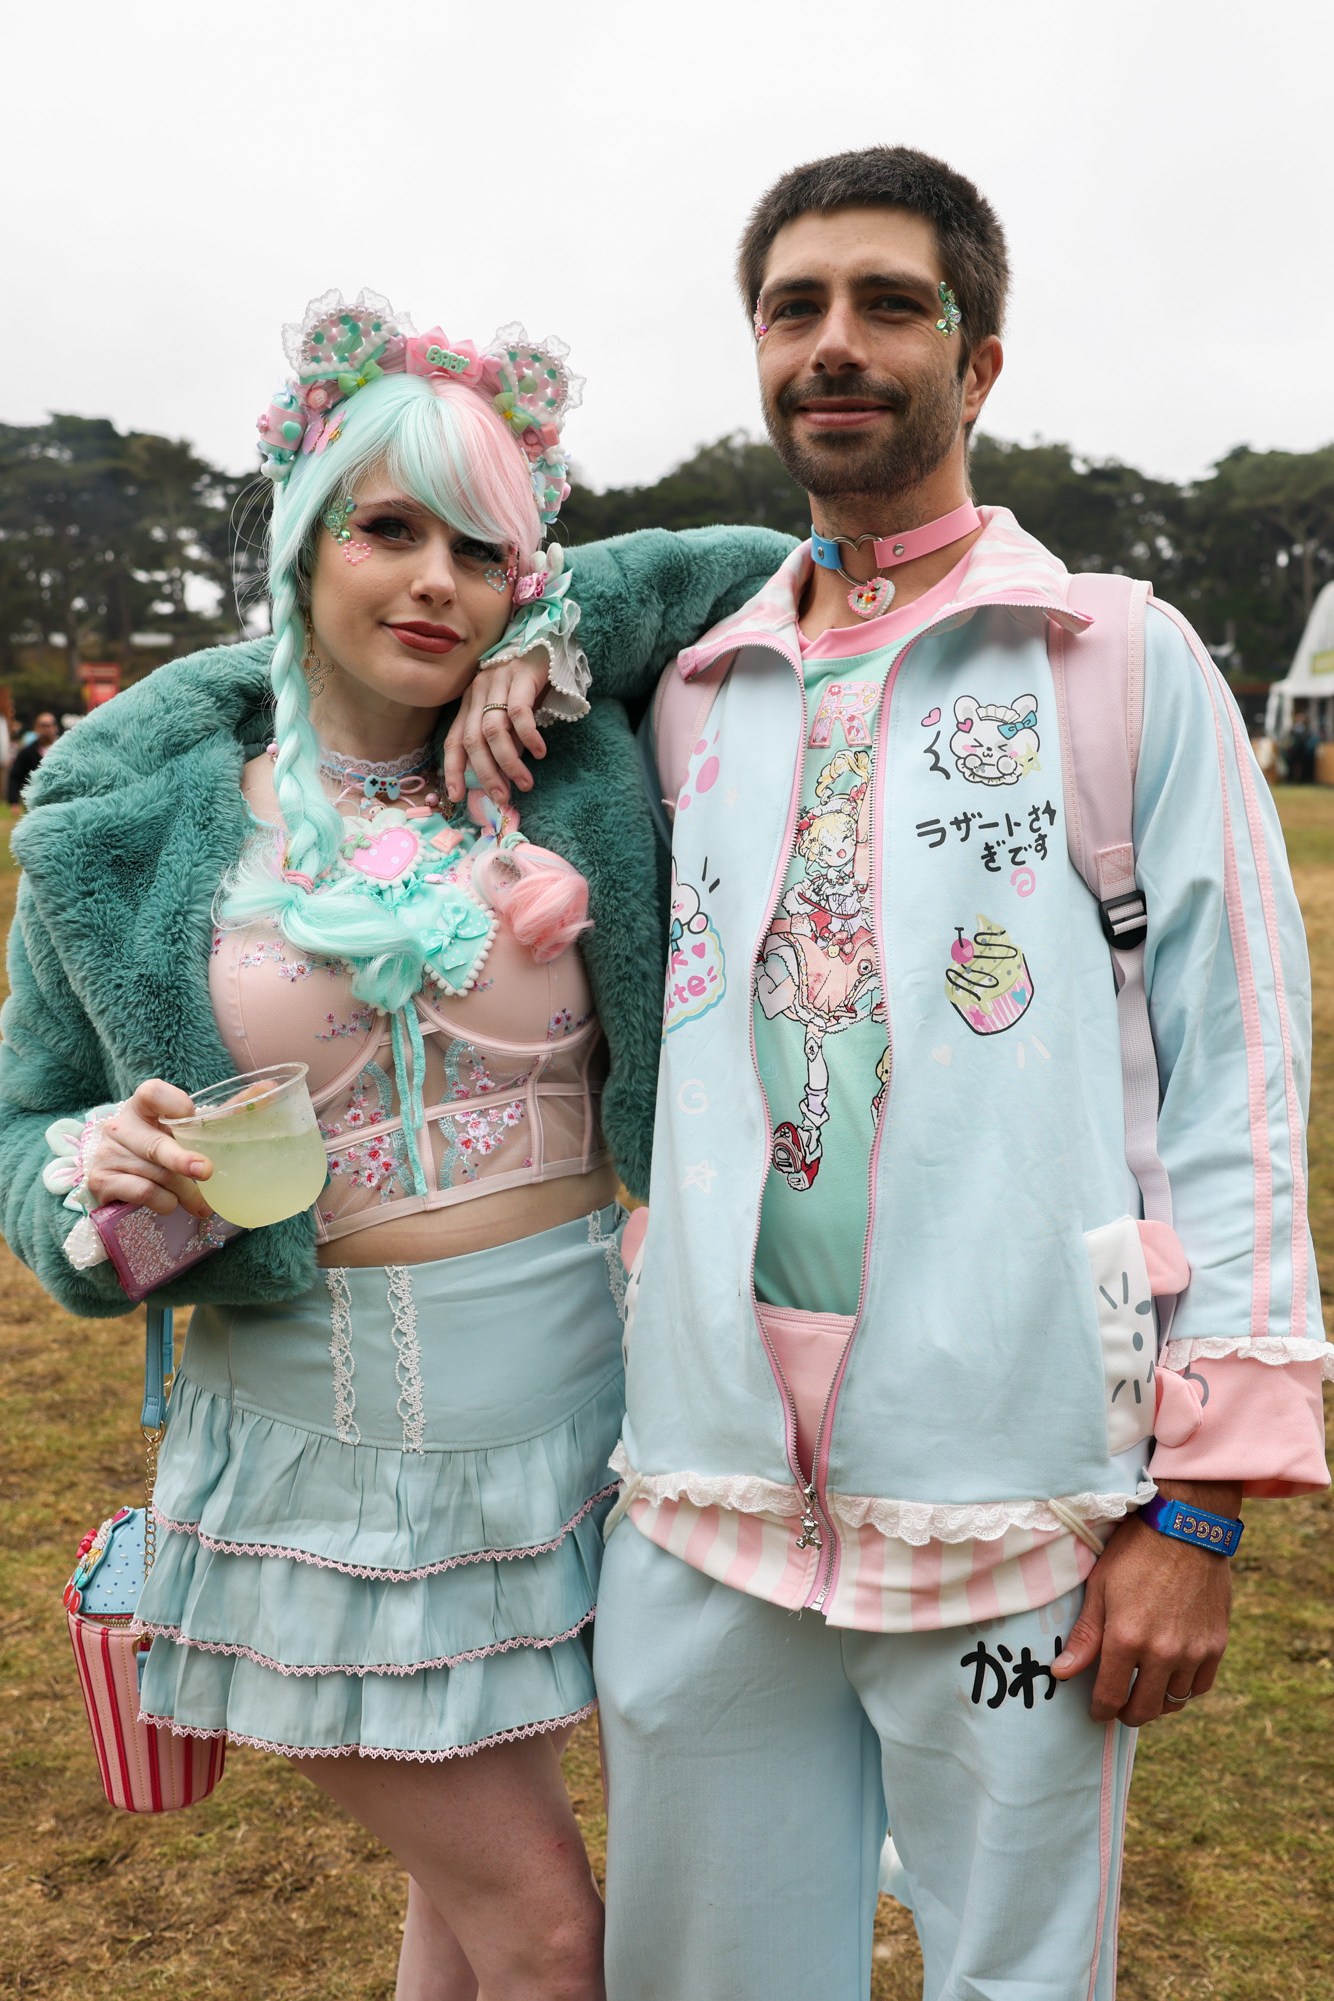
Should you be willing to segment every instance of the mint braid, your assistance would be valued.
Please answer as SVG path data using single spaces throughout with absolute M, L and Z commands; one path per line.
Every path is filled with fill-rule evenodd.
M 309 694 L 301 664 L 306 641 L 305 626 L 292 573 L 285 570 L 277 577 L 273 598 L 273 626 L 276 642 L 269 672 L 275 700 L 275 734 L 277 753 L 274 768 L 275 791 L 288 834 L 284 867 L 314 879 L 334 861 L 343 835 L 341 818 L 324 793 L 319 777 L 319 742 L 309 713 Z M 302 892 L 293 884 L 293 898 Z

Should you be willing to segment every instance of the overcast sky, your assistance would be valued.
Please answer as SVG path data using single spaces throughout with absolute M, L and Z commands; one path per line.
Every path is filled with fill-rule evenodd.
M 1005 369 L 984 422 L 997 437 L 1054 439 L 1176 479 L 1193 477 L 1236 443 L 1303 451 L 1334 440 L 1329 358 L 1334 327 L 1334 10 L 1324 1 L 1153 0 L 938 0 L 938 5 L 728 0 L 567 0 L 560 7 L 431 0 L 388 7 L 182 0 L 50 1 L 9 10 L 5 32 L 4 348 L 0 420 L 33 424 L 56 408 L 193 440 L 208 459 L 237 470 L 253 463 L 254 419 L 284 371 L 279 329 L 327 286 L 378 288 L 421 327 L 484 341 L 508 319 L 563 338 L 588 385 L 567 442 L 594 485 L 650 481 L 702 443 L 740 426 L 759 431 L 751 339 L 731 279 L 734 245 L 750 203 L 794 163 L 865 143 L 906 142 L 936 153 L 980 183 L 1008 227 L 1015 273 Z

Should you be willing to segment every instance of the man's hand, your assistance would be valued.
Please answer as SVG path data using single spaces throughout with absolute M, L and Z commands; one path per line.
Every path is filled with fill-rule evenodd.
M 533 713 L 548 684 L 550 661 L 545 648 L 537 648 L 521 658 L 480 670 L 463 693 L 457 714 L 444 740 L 443 775 L 448 798 L 457 804 L 465 795 L 465 770 L 470 766 L 480 787 L 498 804 L 508 804 L 511 784 L 522 792 L 532 789 L 533 780 L 522 759 L 525 748 L 537 760 L 546 756 L 544 741 Z
M 1058 1679 L 1067 1680 L 1100 1661 L 1089 1712 L 1095 1721 L 1118 1720 L 1134 1728 L 1181 1712 L 1190 1698 L 1211 1689 L 1227 1642 L 1231 1599 L 1230 1565 L 1224 1559 L 1162 1535 L 1131 1517 L 1117 1528 L 1088 1579 L 1083 1610 L 1052 1670 Z M 1241 1488 L 1228 1483 L 1162 1483 L 1161 1493 L 1232 1518 L 1240 1514 Z

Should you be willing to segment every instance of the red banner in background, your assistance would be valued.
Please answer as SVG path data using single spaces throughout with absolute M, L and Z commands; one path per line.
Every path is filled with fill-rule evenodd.
M 119 691 L 121 682 L 121 667 L 116 663 L 98 663 L 86 662 L 79 665 L 79 676 L 83 691 L 86 709 L 90 710 L 109 700 Z

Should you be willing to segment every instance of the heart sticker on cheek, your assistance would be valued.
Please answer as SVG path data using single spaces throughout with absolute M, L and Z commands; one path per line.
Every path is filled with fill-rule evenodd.
M 370 544 L 353 540 L 341 545 L 343 555 L 348 563 L 355 566 L 364 560 L 372 554 L 372 549 Z
M 938 724 L 941 718 L 940 708 L 934 707 L 921 720 L 921 727 L 930 728 Z

